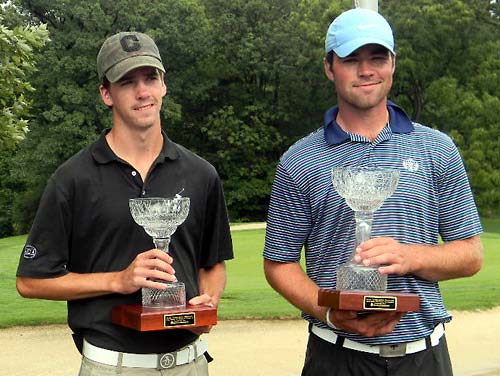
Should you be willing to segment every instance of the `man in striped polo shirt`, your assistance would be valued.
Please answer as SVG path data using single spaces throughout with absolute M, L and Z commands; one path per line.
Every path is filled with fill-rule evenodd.
M 481 226 L 463 163 L 456 147 L 448 135 L 411 121 L 402 109 L 387 99 L 392 83 L 396 60 L 392 30 L 386 20 L 376 12 L 358 8 L 343 13 L 332 22 L 326 36 L 325 74 L 336 88 L 338 105 L 326 111 L 323 127 L 295 143 L 282 157 L 277 168 L 269 208 L 264 257 L 265 274 L 270 285 L 303 312 L 303 317 L 311 323 L 303 375 L 451 375 L 452 371 L 443 328 L 452 319 L 444 306 L 437 281 L 474 275 L 482 266 Z M 336 267 L 348 261 L 354 247 L 354 213 L 335 191 L 330 178 L 332 168 L 369 165 L 400 170 L 400 180 L 396 191 L 375 214 L 371 240 L 358 246 L 355 261 L 364 265 L 380 265 L 379 272 L 388 275 L 388 290 L 418 293 L 421 299 L 420 311 L 403 315 L 391 312 L 379 312 L 364 316 L 352 311 L 330 311 L 317 305 L 318 288 L 336 288 Z M 306 273 L 299 264 L 302 246 L 305 250 Z

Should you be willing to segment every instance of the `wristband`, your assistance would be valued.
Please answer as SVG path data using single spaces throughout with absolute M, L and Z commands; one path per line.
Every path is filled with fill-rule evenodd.
M 333 329 L 339 330 L 339 328 L 334 325 L 331 321 L 330 318 L 330 314 L 332 307 L 329 307 L 326 312 L 326 323 L 328 326 L 329 327 Z

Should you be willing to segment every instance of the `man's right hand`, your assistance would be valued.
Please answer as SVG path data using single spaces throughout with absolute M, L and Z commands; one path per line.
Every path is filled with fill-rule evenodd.
M 131 294 L 143 287 L 161 289 L 165 289 L 165 284 L 161 282 L 156 282 L 156 280 L 173 282 L 177 280 L 175 276 L 175 271 L 172 266 L 173 259 L 169 254 L 157 249 L 152 249 L 138 254 L 131 264 L 124 270 L 118 273 L 116 291 L 123 294 Z
M 354 333 L 367 337 L 374 337 L 388 334 L 392 332 L 402 317 L 403 313 L 391 312 L 371 312 L 365 315 L 361 315 L 356 311 L 330 310 L 330 319 L 336 327 L 347 332 Z

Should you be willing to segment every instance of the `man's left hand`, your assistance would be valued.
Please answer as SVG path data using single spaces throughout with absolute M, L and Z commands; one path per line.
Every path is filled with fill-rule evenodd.
M 193 305 L 202 305 L 210 307 L 214 307 L 214 304 L 212 300 L 212 297 L 206 294 L 202 294 L 204 295 L 196 296 L 189 300 L 188 304 Z M 198 326 L 200 327 L 196 327 L 189 329 L 193 332 L 198 335 L 200 335 L 204 333 L 209 333 L 211 330 L 212 326 Z
M 365 266 L 380 265 L 378 271 L 382 274 L 394 274 L 403 275 L 411 273 L 414 254 L 411 249 L 411 246 L 405 245 L 400 243 L 394 239 L 389 237 L 381 237 L 371 239 L 359 245 L 356 249 L 356 253 L 354 259 L 355 262 Z

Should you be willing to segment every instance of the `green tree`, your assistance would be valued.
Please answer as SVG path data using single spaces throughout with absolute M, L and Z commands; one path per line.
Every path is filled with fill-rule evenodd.
M 33 92 L 34 88 L 28 79 L 30 73 L 35 72 L 37 59 L 36 51 L 45 45 L 48 40 L 48 32 L 45 25 L 28 25 L 11 27 L 4 22 L 4 16 L 0 13 L 0 174 L 2 178 L 0 182 L 0 236 L 8 235 L 12 233 L 11 207 L 10 203 L 15 187 L 9 177 L 10 161 L 18 143 L 25 138 L 28 128 L 28 122 L 30 118 L 32 102 L 28 99 L 29 93 Z M 2 11 L 8 14 L 11 11 L 6 9 Z
M 34 50 L 41 48 L 48 40 L 48 33 L 45 25 L 33 26 L 17 26 L 11 29 L 3 25 L 3 18 L 0 14 L 0 148 L 11 148 L 24 138 L 28 130 L 28 124 L 29 112 L 31 103 L 26 97 L 27 93 L 34 90 L 30 82 L 26 80 L 28 74 L 36 69 L 36 57 Z
M 498 209 L 500 205 L 500 193 L 498 189 L 500 182 L 500 121 L 498 115 L 500 108 L 500 100 L 498 96 L 494 96 L 484 92 L 480 98 L 472 92 L 460 87 L 456 79 L 445 77 L 434 82 L 428 89 L 428 96 L 429 104 L 426 109 L 432 122 L 438 124 L 447 124 L 446 131 L 454 140 L 458 146 L 464 159 L 477 204 L 481 210 L 481 214 L 487 216 L 498 215 Z
M 212 54 L 207 63 L 218 84 L 209 91 L 214 104 L 207 108 L 208 121 L 201 125 L 205 154 L 216 165 L 224 181 L 229 210 L 233 220 L 261 220 L 266 218 L 268 202 L 277 161 L 286 148 L 298 138 L 321 126 L 324 111 L 331 105 L 333 95 L 331 86 L 324 76 L 322 63 L 324 39 L 323 34 L 331 20 L 329 16 L 336 12 L 340 13 L 342 4 L 348 9 L 350 1 L 343 2 L 282 0 L 237 0 L 229 3 L 221 0 L 204 0 L 207 16 L 211 23 L 215 41 Z
M 499 213 L 500 192 L 497 188 L 500 169 L 499 128 L 498 114 L 500 110 L 500 51 L 498 3 L 487 0 L 448 0 L 440 1 L 418 0 L 383 1 L 381 11 L 386 13 L 395 31 L 398 55 L 395 82 L 392 93 L 395 100 L 404 106 L 415 120 L 439 129 L 452 136 L 461 151 L 481 214 L 492 215 Z
M 213 154 L 208 154 L 209 159 L 217 161 L 219 173 L 226 178 L 224 182 L 227 204 L 233 217 L 243 221 L 265 220 L 266 211 L 262 209 L 267 207 L 269 194 L 280 149 L 283 142 L 283 138 L 275 127 L 269 126 L 270 119 L 265 118 L 267 113 L 257 106 L 247 106 L 244 113 L 236 115 L 232 106 L 228 106 L 209 116 L 206 126 L 202 127 L 202 131 L 206 136 L 208 143 L 219 145 L 213 149 Z

